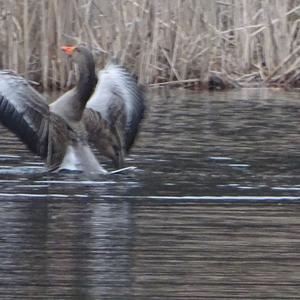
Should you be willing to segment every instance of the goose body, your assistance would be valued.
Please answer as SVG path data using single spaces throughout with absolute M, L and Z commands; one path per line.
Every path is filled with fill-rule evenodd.
M 90 147 L 89 142 L 93 143 L 102 154 L 112 159 L 117 167 L 122 166 L 125 151 L 129 150 L 137 132 L 137 127 L 143 115 L 144 106 L 143 97 L 136 83 L 129 73 L 117 65 L 109 65 L 101 74 L 98 79 L 95 73 L 95 64 L 91 54 L 85 47 L 66 47 L 73 58 L 79 67 L 79 79 L 75 87 L 60 97 L 49 106 L 46 99 L 42 95 L 32 88 L 24 78 L 10 71 L 0 71 L 0 121 L 20 138 L 23 143 L 34 153 L 44 159 L 50 170 L 79 170 L 84 172 L 104 174 L 108 172 L 101 166 Z

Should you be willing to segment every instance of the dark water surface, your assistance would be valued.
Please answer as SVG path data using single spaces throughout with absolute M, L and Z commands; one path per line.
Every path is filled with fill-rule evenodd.
M 128 166 L 138 166 L 136 170 L 120 175 L 112 175 L 87 178 L 80 174 L 46 174 L 39 158 L 33 156 L 4 128 L 0 126 L 0 299 L 179 299 L 300 299 L 300 113 L 299 92 L 288 92 L 261 90 L 247 90 L 216 93 L 196 93 L 180 90 L 163 91 L 149 93 L 149 110 L 139 140 L 126 162 Z M 109 162 L 104 165 L 110 170 Z

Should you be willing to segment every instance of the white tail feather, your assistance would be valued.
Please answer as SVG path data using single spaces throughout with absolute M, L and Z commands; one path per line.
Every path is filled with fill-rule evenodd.
M 99 163 L 91 150 L 88 145 L 84 145 L 79 144 L 75 146 L 68 146 L 65 156 L 59 168 L 59 170 L 82 171 L 86 173 L 104 174 L 108 173 Z

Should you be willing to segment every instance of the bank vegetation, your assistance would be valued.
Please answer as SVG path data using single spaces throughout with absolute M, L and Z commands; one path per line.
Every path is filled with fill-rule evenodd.
M 0 0 L 0 67 L 12 69 L 29 79 L 40 83 L 45 88 L 59 88 L 67 86 L 70 68 L 60 49 L 60 45 L 85 43 L 94 51 L 98 67 L 103 67 L 108 60 L 114 58 L 134 72 L 142 83 L 156 86 L 181 83 L 190 86 L 204 87 L 209 86 L 244 86 L 257 85 L 300 86 L 300 0 L 62 0 Z

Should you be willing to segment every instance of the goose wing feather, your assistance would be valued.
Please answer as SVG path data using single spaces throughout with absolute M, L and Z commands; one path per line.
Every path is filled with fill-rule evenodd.
M 111 126 L 106 119 L 103 118 L 101 114 L 97 111 L 90 108 L 86 108 L 83 114 L 83 119 L 88 135 L 89 142 L 91 142 L 98 150 L 102 155 L 109 157 L 117 168 L 121 168 L 123 164 L 123 160 L 124 156 L 123 152 L 122 143 L 115 126 Z
M 47 162 L 50 168 L 54 168 L 58 167 L 64 156 L 66 150 L 68 138 L 68 131 L 67 126 L 63 120 L 58 116 L 49 111 L 49 107 L 45 98 L 30 86 L 28 82 L 22 77 L 10 71 L 0 71 L 0 122 L 17 135 L 22 141 L 33 153 L 38 155 Z
M 136 79 L 124 68 L 118 65 L 110 63 L 102 70 L 98 74 L 98 83 L 94 93 L 88 102 L 86 108 L 95 110 L 100 113 L 102 117 L 108 122 L 111 127 L 117 127 L 116 130 L 120 133 L 121 131 L 124 141 L 124 148 L 128 151 L 132 145 L 138 132 L 139 125 L 144 115 L 144 97 L 142 89 L 138 85 Z

